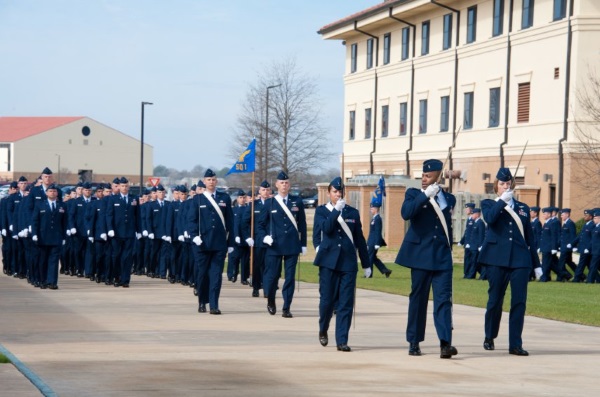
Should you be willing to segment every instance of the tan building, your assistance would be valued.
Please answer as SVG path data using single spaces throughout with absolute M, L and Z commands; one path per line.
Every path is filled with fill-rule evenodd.
M 60 183 L 74 183 L 80 180 L 99 182 L 109 182 L 116 176 L 125 176 L 133 183 L 138 184 L 140 176 L 140 141 L 87 117 L 0 117 L 0 179 L 13 180 L 24 174 L 32 182 L 46 166 L 53 171 L 56 181 Z M 144 180 L 153 173 L 153 146 L 144 144 Z
M 511 167 L 521 188 L 519 197 L 531 205 L 571 207 L 577 220 L 585 207 L 600 206 L 597 192 L 598 180 L 583 185 L 581 163 L 587 168 L 600 169 L 600 165 L 587 163 L 577 130 L 590 118 L 582 113 L 577 96 L 590 81 L 590 74 L 600 66 L 600 0 L 389 0 L 322 27 L 319 32 L 326 40 L 341 40 L 346 48 L 346 60 L 344 110 L 344 175 L 346 179 L 368 174 L 403 175 L 419 179 L 422 161 L 429 158 L 445 159 L 450 147 L 454 147 L 446 166 L 450 179 L 445 182 L 453 193 L 467 192 L 478 194 L 489 192 L 497 170 L 501 166 Z M 517 166 L 526 144 L 526 149 L 518 171 Z M 585 124 L 597 129 L 598 122 Z

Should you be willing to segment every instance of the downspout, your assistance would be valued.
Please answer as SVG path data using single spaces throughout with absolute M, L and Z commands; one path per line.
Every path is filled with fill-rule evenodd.
M 508 126 L 509 120 L 510 98 L 511 67 L 511 59 L 512 53 L 511 38 L 513 19 L 514 0 L 510 0 L 509 11 L 509 18 L 507 38 L 507 49 L 506 72 L 505 106 L 504 133 L 504 137 L 503 141 L 500 145 L 499 151 L 500 159 L 500 167 L 505 167 L 505 160 L 504 147 L 508 141 Z
M 376 142 L 377 120 L 377 106 L 378 84 L 378 79 L 377 70 L 378 64 L 379 42 L 379 38 L 367 32 L 358 29 L 357 24 L 358 21 L 354 20 L 354 30 L 376 40 L 375 62 L 374 79 L 374 95 L 373 118 L 373 148 L 370 154 L 370 174 L 374 174 L 374 165 L 373 156 L 376 151 Z
M 563 137 L 558 142 L 559 166 L 558 185 L 558 205 L 561 209 L 563 205 L 564 164 L 564 154 L 563 143 L 568 139 L 568 120 L 570 88 L 571 70 L 572 34 L 572 24 L 571 20 L 573 15 L 573 0 L 570 0 L 569 7 L 568 23 L 567 50 L 566 57 L 565 96 L 563 120 Z
M 449 10 L 457 15 L 456 32 L 456 39 L 454 59 L 454 75 L 453 104 L 453 112 L 452 135 L 452 143 L 451 148 L 455 148 L 457 131 L 456 125 L 457 123 L 457 101 L 458 69 L 458 47 L 460 43 L 459 35 L 460 29 L 460 10 L 441 4 L 434 0 L 430 0 L 431 3 L 438 6 Z M 452 159 L 453 150 L 449 150 L 449 156 L 448 160 L 449 170 L 453 170 L 453 157 Z M 450 184 L 449 182 L 448 191 L 452 193 L 452 185 L 450 175 L 449 176 Z
M 389 17 L 397 21 L 412 27 L 412 48 L 411 71 L 411 78 L 410 101 L 410 115 L 409 138 L 409 148 L 405 151 L 406 161 L 406 175 L 410 178 L 410 153 L 413 148 L 413 143 L 414 101 L 415 75 L 415 70 L 414 63 L 416 43 L 416 25 L 413 24 L 392 15 L 393 13 L 393 7 L 389 7 Z

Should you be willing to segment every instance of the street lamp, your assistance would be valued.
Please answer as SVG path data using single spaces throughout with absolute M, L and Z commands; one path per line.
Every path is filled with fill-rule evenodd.
M 144 154 L 144 106 L 147 105 L 153 105 L 153 103 L 149 102 L 141 102 L 141 138 L 140 161 L 140 195 L 143 195 L 143 180 L 144 176 L 143 176 Z
M 56 154 L 54 155 L 58 157 L 58 184 L 61 184 L 61 171 L 60 167 L 61 157 L 59 154 Z
M 268 168 L 268 140 L 269 130 L 268 126 L 269 120 L 269 90 L 275 88 L 279 87 L 283 84 L 278 84 L 276 85 L 271 85 L 266 88 L 266 110 L 265 133 L 265 144 L 264 148 L 265 152 L 265 160 L 264 177 L 263 179 L 267 180 Z

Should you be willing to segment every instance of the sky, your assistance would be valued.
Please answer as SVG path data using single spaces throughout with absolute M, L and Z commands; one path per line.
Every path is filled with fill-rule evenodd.
M 326 41 L 316 33 L 320 27 L 382 2 L 378 0 L 231 0 L 227 1 L 183 0 L 157 1 L 145 0 L 0 0 L 0 116 L 85 116 L 139 139 L 142 101 L 155 103 L 145 107 L 144 141 L 154 147 L 154 164 L 188 171 L 197 164 L 219 168 L 232 166 L 227 148 L 235 137 L 236 118 L 240 115 L 242 102 L 250 86 L 256 83 L 261 68 L 290 57 L 295 59 L 300 70 L 316 80 L 321 107 L 323 124 L 328 132 L 323 141 L 341 153 L 343 120 L 343 82 L 345 49 L 340 41 Z M 334 157 L 324 168 L 337 166 L 340 158 Z

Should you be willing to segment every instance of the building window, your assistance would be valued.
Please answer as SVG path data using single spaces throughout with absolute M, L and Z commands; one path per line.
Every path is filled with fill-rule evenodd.
M 565 0 L 554 0 L 553 15 L 553 20 L 555 21 L 566 18 L 566 5 L 567 1 Z
M 443 49 L 446 50 L 450 48 L 451 48 L 452 44 L 451 45 L 452 37 L 452 13 L 450 13 L 443 16 Z
M 498 36 L 503 34 L 503 27 L 504 5 L 504 0 L 494 0 L 493 9 L 493 37 Z
M 449 100 L 449 96 L 442 96 L 441 99 L 440 125 L 440 132 L 444 132 L 448 131 L 449 127 L 449 106 L 450 102 Z
M 385 65 L 390 63 L 390 59 L 391 39 L 391 34 L 389 33 L 384 35 L 384 39 L 383 46 L 384 44 L 383 52 L 384 50 L 383 57 L 383 64 Z
M 356 43 L 351 45 L 351 73 L 355 73 L 357 69 L 357 45 Z
M 387 137 L 388 135 L 389 115 L 389 106 L 387 105 L 383 105 L 381 111 L 382 109 L 382 128 L 381 137 Z
M 557 66 L 555 69 L 554 67 L 554 79 L 558 79 L 560 75 L 560 70 Z
M 525 29 L 530 27 L 533 26 L 534 8 L 534 0 L 523 0 L 522 7 L 522 29 Z
M 467 9 L 467 43 L 471 43 L 476 41 L 476 35 L 477 13 L 477 6 L 472 6 Z
M 530 110 L 530 83 L 523 83 L 518 85 L 518 98 L 517 121 L 519 123 L 525 123 L 529 122 Z
M 400 102 L 400 132 L 399 130 L 400 135 L 406 135 L 407 133 L 407 128 L 406 130 L 407 122 L 407 104 L 406 102 L 402 102 L 401 104 Z
M 366 68 L 370 70 L 373 66 L 373 50 L 374 38 L 373 40 L 372 38 L 367 40 L 367 61 Z
M 354 140 L 355 138 L 355 111 L 350 111 L 349 114 L 349 138 L 350 140 Z
M 367 139 L 371 138 L 371 108 L 367 108 L 366 110 L 365 108 L 365 139 Z
M 463 127 L 465 130 L 473 128 L 473 118 L 474 96 L 474 92 L 468 92 L 464 94 L 464 118 Z
M 409 50 L 410 46 L 409 42 L 410 38 L 410 27 L 406 27 L 402 29 L 402 49 L 401 60 L 405 60 L 409 58 Z
M 419 133 L 423 134 L 427 132 L 427 101 L 428 100 L 424 99 L 419 101 Z
M 491 88 L 490 91 L 489 115 L 489 127 L 499 127 L 500 111 L 500 87 L 495 88 Z
M 427 55 L 429 52 L 429 48 L 430 26 L 430 21 L 426 21 L 422 23 L 422 36 L 421 51 L 421 55 Z

